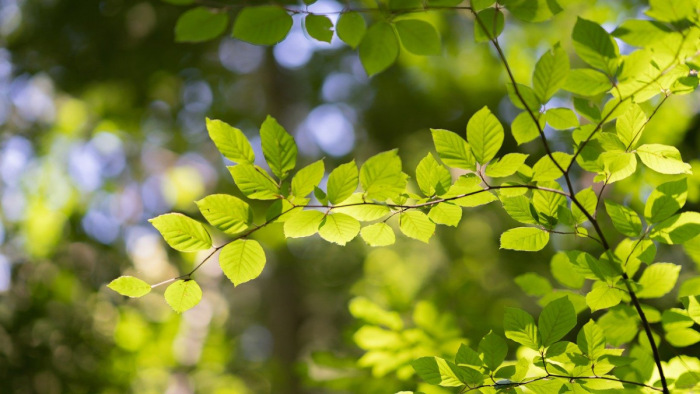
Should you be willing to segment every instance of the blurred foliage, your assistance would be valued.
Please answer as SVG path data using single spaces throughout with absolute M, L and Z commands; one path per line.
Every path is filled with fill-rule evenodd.
M 437 26 L 445 47 L 439 56 L 418 57 L 402 51 L 396 66 L 368 80 L 356 53 L 334 40 L 330 45 L 306 38 L 297 18 L 288 38 L 274 48 L 257 47 L 226 37 L 200 44 L 175 43 L 175 25 L 184 8 L 156 1 L 103 0 L 98 2 L 4 0 L 0 2 L 0 205 L 0 373 L 4 391 L 15 393 L 123 393 L 200 392 L 204 393 L 391 392 L 418 388 L 428 393 L 439 392 L 405 376 L 402 361 L 386 371 L 373 367 L 371 353 L 391 346 L 371 344 L 365 337 L 379 326 L 360 311 L 358 304 L 384 311 L 403 323 L 391 328 L 391 336 L 410 343 L 414 350 L 452 356 L 461 337 L 474 346 L 488 330 L 500 327 L 505 306 L 520 306 L 537 315 L 535 300 L 513 285 L 514 277 L 533 270 L 548 278 L 552 248 L 529 255 L 497 250 L 497 235 L 514 223 L 497 207 L 482 207 L 468 213 L 457 229 L 441 229 L 428 246 L 402 240 L 392 249 L 369 250 L 357 240 L 345 247 L 329 245 L 317 239 L 284 241 L 279 227 L 271 226 L 255 234 L 268 252 L 268 263 L 260 280 L 234 288 L 215 264 L 205 265 L 197 276 L 205 297 L 193 311 L 176 316 L 155 292 L 137 300 L 124 300 L 104 286 L 122 273 L 136 274 L 154 284 L 188 270 L 204 256 L 180 254 L 168 248 L 147 220 L 168 211 L 198 212 L 193 201 L 213 192 L 238 193 L 205 129 L 205 117 L 224 119 L 245 131 L 262 157 L 256 128 L 270 112 L 296 136 L 304 164 L 325 156 L 334 165 L 398 146 L 407 167 L 415 167 L 431 142 L 428 127 L 461 130 L 472 113 L 487 104 L 507 124 L 517 112 L 506 97 L 504 72 L 487 45 L 474 45 L 472 21 L 457 13 L 435 12 L 426 16 Z M 501 39 L 518 81 L 528 82 L 537 57 L 573 27 L 577 15 L 609 27 L 647 8 L 644 2 L 569 0 L 565 11 L 542 25 L 509 21 Z M 689 208 L 697 211 L 700 198 L 698 95 L 672 97 L 647 126 L 644 142 L 677 145 L 696 170 L 689 183 Z M 641 171 L 606 193 L 631 195 L 630 206 L 640 209 L 651 189 L 638 190 L 637 183 L 659 184 L 659 175 Z M 680 282 L 698 268 L 677 250 L 661 249 L 658 258 L 683 264 Z M 436 314 L 450 327 L 448 339 L 433 336 L 420 321 Z M 339 8 L 333 1 L 320 1 L 314 6 Z M 661 299 L 656 306 L 666 309 L 674 300 Z M 516 144 L 508 138 L 504 151 L 512 151 Z M 538 154 L 540 147 L 532 144 L 524 148 Z M 559 237 L 557 249 L 571 241 Z

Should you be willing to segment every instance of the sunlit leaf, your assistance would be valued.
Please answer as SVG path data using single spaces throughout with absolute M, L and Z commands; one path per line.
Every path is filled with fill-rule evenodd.
M 193 280 L 178 280 L 169 285 L 165 291 L 164 296 L 166 301 L 175 312 L 181 313 L 190 309 L 198 304 L 202 297 L 202 291 L 198 284 Z
M 151 291 L 151 286 L 142 280 L 131 276 L 123 276 L 116 278 L 106 286 L 122 295 L 135 298 L 141 297 L 147 294 Z
M 238 15 L 235 21 L 232 35 L 235 38 L 257 45 L 272 45 L 284 40 L 292 27 L 293 21 L 291 17 L 284 8 L 276 6 L 269 6 L 244 7 Z
M 168 213 L 148 220 L 160 232 L 164 239 L 172 248 L 182 252 L 192 252 L 209 249 L 212 245 L 211 237 L 205 228 L 203 224 L 182 214 L 176 213 Z

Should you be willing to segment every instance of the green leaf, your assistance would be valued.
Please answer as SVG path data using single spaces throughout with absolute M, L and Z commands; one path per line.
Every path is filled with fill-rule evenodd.
M 603 330 L 599 327 L 596 324 L 593 320 L 589 320 L 589 322 L 585 324 L 579 332 L 577 338 L 577 344 L 582 353 L 586 354 L 592 360 L 596 360 L 605 354 L 605 346 L 606 342 Z
M 465 140 L 457 134 L 448 130 L 436 129 L 431 129 L 432 138 L 439 157 L 447 166 L 469 170 L 476 170 L 476 162 L 469 145 Z
M 319 41 L 329 43 L 331 42 L 333 35 L 333 23 L 326 15 L 307 14 L 305 18 L 305 25 L 307 33 L 313 38 Z
M 603 164 L 603 174 L 594 179 L 597 181 L 605 180 L 609 184 L 625 179 L 635 173 L 637 166 L 636 156 L 632 153 L 620 151 L 601 152 L 598 161 Z
M 552 181 L 564 175 L 560 169 L 561 168 L 566 169 L 569 165 L 573 156 L 563 152 L 553 152 L 551 157 L 548 155 L 543 156 L 533 167 L 533 173 L 532 181 Z M 552 159 L 552 156 L 559 165 L 558 167 Z
M 321 181 L 323 177 L 325 169 L 323 160 L 318 160 L 299 170 L 294 176 L 291 183 L 292 194 L 296 197 L 303 198 L 309 195 Z
M 549 240 L 549 234 L 547 231 L 534 227 L 521 227 L 508 230 L 501 235 L 500 240 L 500 248 L 505 249 L 525 251 L 539 251 L 545 247 Z
M 272 171 L 280 180 L 284 180 L 294 168 L 296 164 L 297 152 L 297 146 L 292 137 L 275 119 L 268 115 L 261 127 L 260 131 L 263 153 L 269 166 Z
M 415 360 L 411 361 L 411 365 L 421 379 L 427 383 L 434 385 L 439 385 L 442 381 L 440 371 L 435 357 L 422 357 Z
M 455 357 L 455 363 L 461 366 L 467 366 L 471 367 L 480 368 L 484 365 L 478 353 L 463 343 L 462 343 L 459 348 L 457 353 Z
M 547 304 L 540 315 L 538 321 L 538 326 L 542 340 L 542 346 L 548 347 L 558 341 L 576 326 L 576 312 L 572 304 L 567 297 L 561 297 Z
M 301 210 L 292 214 L 284 223 L 284 233 L 286 238 L 295 238 L 311 236 L 318 232 L 318 230 L 325 216 L 323 212 L 315 210 Z
M 470 3 L 471 6 L 474 11 L 480 11 L 486 8 L 491 6 L 496 0 L 471 0 Z M 448 3 L 447 6 L 455 6 L 460 4 L 464 0 L 428 0 L 428 3 L 431 4 L 434 2 L 444 2 Z
M 681 266 L 671 263 L 655 263 L 646 268 L 638 282 L 643 288 L 637 292 L 637 298 L 658 298 L 663 296 L 670 292 L 675 286 L 680 270 Z
M 363 228 L 360 233 L 361 236 L 369 246 L 386 246 L 394 244 L 395 240 L 395 235 L 393 229 L 385 223 L 379 222 Z
M 528 108 L 535 114 L 539 113 L 539 110 L 542 104 L 539 100 L 534 90 L 528 86 L 521 84 L 514 85 L 511 83 L 506 83 L 507 92 L 510 100 L 516 107 L 525 110 Z M 517 92 L 515 91 L 517 86 Z
M 213 226 L 227 234 L 234 235 L 248 228 L 253 219 L 253 214 L 248 204 L 240 199 L 230 195 L 222 194 L 213 194 L 195 202 L 205 219 Z
M 550 265 L 552 275 L 561 285 L 574 289 L 580 289 L 583 285 L 585 281 L 585 277 L 578 272 L 575 265 L 571 263 L 571 262 L 565 253 L 559 252 L 553 256 Z
M 634 147 L 640 139 L 645 126 L 647 122 L 647 118 L 646 115 L 639 105 L 632 104 L 626 112 L 621 115 L 616 121 L 616 132 L 622 143 L 627 147 Z
M 205 7 L 199 7 L 188 10 L 178 18 L 175 28 L 175 42 L 199 42 L 213 39 L 222 34 L 225 30 L 229 20 L 227 12 L 214 11 Z
M 367 198 L 382 201 L 392 198 L 396 198 L 400 194 L 404 192 L 406 185 L 406 176 L 402 173 L 401 160 L 398 154 L 398 150 L 394 150 L 383 152 L 373 156 L 366 161 L 362 166 L 360 170 L 359 180 Z
M 572 35 L 574 49 L 582 60 L 594 67 L 603 71 L 608 75 L 612 76 L 616 74 L 620 53 L 615 41 L 601 26 L 594 22 L 579 17 L 574 27 Z
M 485 366 L 489 368 L 491 371 L 495 371 L 504 361 L 508 351 L 507 345 L 504 339 L 491 331 L 487 335 L 482 338 L 478 345 L 478 349 L 481 354 Z
M 364 297 L 354 297 L 349 304 L 349 310 L 353 317 L 360 319 L 372 324 L 381 325 L 396 331 L 402 330 L 404 326 L 401 316 L 398 312 L 392 311 L 388 311 L 375 303 Z
M 206 118 L 206 126 L 210 136 L 219 151 L 228 159 L 237 163 L 244 163 L 253 164 L 255 157 L 253 149 L 245 136 L 240 130 L 229 125 L 219 120 L 213 120 Z
M 190 309 L 198 304 L 202 297 L 202 291 L 198 284 L 193 280 L 178 280 L 168 286 L 164 293 L 165 300 L 175 312 L 180 313 Z
M 678 25 L 685 25 L 685 22 L 693 20 L 697 20 L 698 16 L 697 9 L 697 3 L 692 1 L 682 0 L 649 0 L 650 8 L 646 13 L 649 16 L 662 22 L 669 22 Z
M 530 22 L 540 22 L 548 20 L 555 14 L 561 11 L 562 9 L 556 1 L 546 0 L 502 0 L 498 3 L 503 5 L 517 18 Z
M 319 233 L 322 238 L 329 242 L 335 243 L 340 245 L 344 245 L 356 237 L 360 231 L 360 223 L 354 218 L 346 214 L 340 213 L 333 213 L 326 216 L 325 220 L 321 224 L 319 228 Z
M 379 219 L 388 214 L 390 210 L 386 205 L 370 204 L 364 204 L 363 193 L 355 193 L 343 202 L 338 208 L 334 208 L 334 212 L 344 213 L 351 216 L 360 221 L 371 221 Z
M 567 79 L 570 67 L 567 53 L 563 50 L 558 43 L 553 48 L 541 56 L 536 65 L 533 77 L 533 84 L 534 90 L 540 102 L 545 103 L 563 86 Z
M 669 36 L 671 29 L 665 25 L 657 21 L 649 20 L 644 20 L 630 19 L 625 21 L 612 32 L 612 35 L 631 45 L 639 47 L 643 47 L 662 40 Z
M 459 223 L 461 219 L 462 215 L 462 208 L 458 206 L 448 202 L 442 202 L 434 206 L 430 211 L 428 215 L 429 219 L 435 223 L 440 224 L 456 227 Z
M 612 88 L 612 84 L 609 77 L 602 73 L 593 69 L 576 69 L 570 70 L 566 81 L 562 88 L 567 91 L 571 92 L 578 95 L 590 97 L 606 92 Z
M 552 287 L 548 280 L 540 275 L 535 273 L 530 272 L 518 276 L 514 278 L 515 283 L 527 294 L 531 296 L 540 297 L 544 296 L 552 291 Z
M 683 212 L 667 219 L 655 225 L 650 235 L 651 239 L 668 244 L 682 244 L 700 234 L 700 213 L 694 212 Z
M 699 342 L 700 342 L 700 332 L 690 328 L 683 328 L 679 329 L 676 329 L 666 332 L 666 340 L 673 346 L 679 348 L 691 346 Z
M 360 13 L 356 12 L 348 12 L 346 13 L 342 13 L 338 19 L 336 25 L 336 32 L 339 38 L 354 49 L 361 43 L 366 31 L 366 24 L 364 19 Z
M 264 268 L 266 260 L 265 254 L 263 249 L 257 241 L 248 239 L 237 239 L 224 247 L 219 256 L 219 263 L 222 270 L 232 283 L 236 286 L 254 279 L 258 277 L 262 272 Z
M 115 279 L 108 284 L 107 287 L 124 296 L 135 298 L 141 297 L 147 294 L 151 291 L 151 286 L 147 283 L 137 278 L 130 276 L 122 276 Z
M 416 169 L 416 180 L 420 189 L 426 197 L 430 197 L 437 195 L 442 195 L 446 193 L 450 187 L 452 179 L 449 170 L 435 160 L 432 154 L 428 153 L 419 163 Z
M 385 70 L 395 62 L 399 53 L 399 42 L 391 25 L 385 22 L 378 22 L 370 27 L 359 45 L 359 56 L 365 70 L 369 76 L 371 76 Z
M 471 147 L 472 152 L 477 162 L 485 164 L 492 160 L 498 152 L 502 145 L 504 138 L 504 131 L 502 126 L 498 119 L 492 114 L 488 107 L 484 106 L 471 117 L 467 125 L 467 139 Z
M 495 8 L 487 8 L 477 13 L 475 22 L 474 23 L 474 37 L 476 42 L 485 42 L 497 38 L 502 32 L 504 28 L 504 23 L 505 21 L 503 13 Z
M 520 153 L 509 153 L 500 158 L 493 161 L 486 167 L 485 175 L 489 177 L 496 178 L 506 177 L 515 174 L 521 166 L 522 166 L 529 155 Z
M 590 292 L 586 296 L 586 303 L 593 313 L 598 310 L 610 308 L 620 303 L 622 299 L 622 291 L 616 288 L 611 287 L 607 284 L 603 282 L 596 282 Z
M 291 17 L 284 8 L 276 6 L 258 6 L 254 7 L 244 7 L 238 15 L 233 28 L 233 37 L 252 44 L 259 45 L 272 45 L 284 40 L 292 27 L 293 21 Z
M 280 193 L 279 188 L 274 180 L 268 175 L 266 171 L 259 167 L 249 164 L 239 164 L 237 165 L 228 167 L 236 185 L 243 194 L 249 198 L 261 200 L 272 200 L 280 197 Z
M 559 130 L 565 130 L 580 126 L 579 125 L 579 121 L 577 116 L 571 109 L 565 108 L 552 108 L 547 110 L 545 115 L 547 123 L 553 128 Z
M 615 228 L 624 235 L 635 237 L 639 236 L 642 230 L 642 224 L 639 215 L 631 209 L 627 207 L 605 199 L 606 210 L 612 221 Z
M 327 189 L 328 201 L 332 204 L 338 204 L 348 199 L 355 191 L 358 185 L 358 170 L 354 160 L 350 162 L 340 165 L 331 172 L 328 178 L 327 185 Z
M 539 131 L 537 126 L 532 119 L 528 112 L 521 112 L 516 116 L 511 125 L 511 131 L 516 141 L 519 145 L 529 142 L 539 137 Z M 541 127 L 544 127 L 544 119 L 539 121 Z
M 404 235 L 421 241 L 427 243 L 435 231 L 435 225 L 423 212 L 417 211 L 406 211 L 408 212 L 401 213 L 399 218 L 400 222 L 400 229 Z
M 594 191 L 590 187 L 580 191 L 576 194 L 576 198 L 583 206 L 586 212 L 591 216 L 595 215 L 598 202 L 598 199 Z M 573 216 L 577 224 L 581 224 L 587 221 L 589 219 L 586 215 L 577 205 L 572 203 L 572 207 L 571 208 Z
M 520 223 L 531 224 L 538 224 L 538 215 L 532 203 L 530 198 L 523 195 L 502 198 L 502 204 L 507 214 Z
M 522 345 L 534 350 L 539 350 L 542 345 L 539 331 L 532 316 L 523 310 L 516 308 L 506 308 L 504 316 L 504 328 L 506 337 Z
M 649 223 L 658 223 L 670 217 L 684 206 L 687 198 L 687 180 L 684 178 L 679 180 L 667 182 L 660 185 L 649 195 L 645 205 L 644 215 Z
M 436 55 L 440 53 L 440 39 L 436 30 L 433 25 L 422 20 L 414 19 L 405 19 L 394 22 L 394 25 L 403 46 L 410 52 L 416 55 L 421 55 L 425 56 L 432 55 Z
M 553 227 L 558 221 L 558 215 L 562 208 L 566 208 L 566 198 L 561 194 L 546 190 L 536 190 L 533 192 L 532 203 L 536 211 L 538 212 L 539 222 L 546 225 L 548 227 Z M 559 191 L 560 187 L 556 182 L 545 182 L 538 185 Z
M 172 248 L 182 252 L 192 252 L 209 249 L 212 245 L 211 237 L 205 228 L 203 224 L 182 214 L 176 213 L 168 213 L 149 220 L 156 229 L 160 232 L 164 239 Z
M 636 149 L 637 154 L 641 160 L 646 166 L 655 171 L 664 174 L 692 174 L 690 165 L 683 162 L 680 153 L 675 147 L 661 144 L 645 144 Z

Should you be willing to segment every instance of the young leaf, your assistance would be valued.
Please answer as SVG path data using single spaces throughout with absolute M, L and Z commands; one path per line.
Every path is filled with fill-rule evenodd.
M 518 276 L 514 278 L 515 283 L 527 294 L 531 296 L 540 297 L 544 296 L 552 291 L 552 286 L 546 278 L 538 274 L 530 272 Z
M 406 236 L 428 243 L 430 238 L 435 231 L 435 225 L 423 212 L 417 211 L 408 211 L 401 214 L 399 218 L 400 222 L 400 229 Z
M 567 297 L 561 297 L 547 304 L 540 315 L 538 321 L 538 327 L 541 335 L 543 347 L 548 347 L 558 341 L 572 329 L 576 326 L 576 313 L 572 303 Z
M 605 199 L 606 210 L 612 221 L 615 228 L 621 233 L 628 236 L 633 237 L 639 236 L 642 230 L 642 224 L 639 215 L 631 209 L 627 207 Z
M 385 22 L 378 22 L 370 27 L 359 45 L 359 54 L 361 62 L 368 75 L 371 76 L 385 70 L 395 62 L 399 53 L 399 42 L 391 25 Z
M 275 119 L 268 115 L 261 127 L 260 131 L 263 153 L 272 171 L 280 180 L 284 180 L 287 176 L 294 168 L 296 164 L 297 152 L 297 146 L 292 137 L 286 131 Z
M 549 240 L 549 234 L 547 231 L 534 227 L 520 227 L 508 230 L 501 235 L 500 240 L 500 245 L 501 249 L 505 249 L 525 251 L 539 251 L 545 247 Z
M 514 85 L 511 83 L 507 83 L 506 86 L 509 98 L 516 107 L 524 110 L 528 107 L 533 113 L 537 114 L 542 104 L 537 97 L 537 96 L 533 89 L 528 86 L 521 84 Z M 517 92 L 515 91 L 517 86 Z
M 529 142 L 539 137 L 539 131 L 537 126 L 532 119 L 528 112 L 521 112 L 516 116 L 511 125 L 511 132 L 516 141 L 519 145 Z M 538 121 L 543 128 L 544 126 L 544 121 Z
M 390 210 L 387 206 L 383 205 L 369 204 L 364 204 L 364 198 L 362 193 L 355 193 L 345 200 L 344 200 L 340 207 L 334 209 L 333 212 L 344 213 L 361 221 L 373 221 L 381 218 L 388 214 Z
M 538 224 L 538 214 L 533 205 L 531 199 L 523 195 L 518 195 L 520 196 L 506 197 L 502 198 L 502 204 L 507 214 L 520 223 L 531 224 Z
M 603 173 L 600 178 L 596 178 L 596 180 L 604 180 L 609 184 L 625 179 L 635 173 L 637 166 L 637 161 L 636 156 L 632 153 L 621 151 L 608 151 L 600 154 L 598 161 L 603 164 Z
M 193 280 L 178 280 L 168 286 L 164 293 L 165 300 L 175 312 L 180 313 L 190 309 L 198 304 L 202 297 L 202 291 L 198 284 Z
M 381 201 L 391 198 L 395 198 L 405 190 L 406 184 L 406 178 L 401 169 L 401 160 L 396 149 L 383 152 L 369 158 L 362 166 L 360 170 L 359 180 L 365 192 L 365 196 L 369 199 L 375 199 Z
M 498 335 L 490 331 L 487 335 L 482 338 L 478 345 L 478 349 L 482 356 L 484 365 L 492 371 L 496 371 L 503 362 L 507 354 L 508 350 L 506 342 Z
M 429 219 L 435 223 L 440 224 L 456 227 L 459 223 L 461 219 L 462 215 L 462 208 L 449 202 L 443 202 L 434 206 L 430 211 L 428 215 Z
M 592 66 L 605 72 L 610 76 L 614 76 L 616 73 L 620 55 L 619 50 L 615 41 L 601 26 L 594 22 L 579 17 L 574 27 L 572 35 L 574 48 L 580 58 Z
M 566 108 L 552 108 L 547 110 L 545 115 L 547 123 L 553 128 L 559 130 L 565 130 L 579 126 L 579 122 L 578 118 L 574 112 L 570 109 Z
M 504 318 L 504 328 L 506 337 L 522 345 L 534 350 L 539 350 L 542 345 L 539 331 L 532 316 L 523 310 L 516 308 L 506 308 Z
M 284 223 L 284 233 L 286 238 L 297 238 L 310 236 L 318 232 L 318 230 L 325 216 L 323 212 L 315 210 L 302 210 L 291 215 Z
M 225 30 L 228 23 L 228 14 L 225 12 L 217 12 L 205 7 L 198 7 L 189 10 L 182 14 L 178 19 L 175 28 L 175 41 L 180 42 L 199 42 L 213 39 L 222 34 Z
M 613 87 L 609 77 L 597 70 L 585 68 L 587 69 L 576 69 L 570 70 L 567 79 L 562 88 L 567 91 L 583 96 L 592 97 L 608 91 Z
M 228 167 L 235 183 L 241 192 L 249 198 L 261 200 L 272 200 L 280 197 L 280 193 L 279 188 L 273 179 L 268 175 L 266 171 L 259 167 L 249 164 L 239 164 L 237 165 Z
M 500 149 L 504 139 L 504 132 L 503 127 L 497 118 L 491 112 L 485 105 L 471 117 L 467 125 L 467 139 L 471 147 L 472 152 L 478 163 L 485 164 L 493 159 Z
M 496 38 L 500 35 L 504 28 L 504 14 L 495 8 L 487 8 L 477 13 L 474 23 L 474 38 L 477 43 L 491 40 Z
M 259 45 L 272 45 L 282 41 L 286 37 L 292 26 L 293 22 L 292 18 L 283 7 L 276 6 L 257 6 L 253 7 L 244 7 L 239 14 L 234 24 L 232 35 L 233 37 L 252 44 Z
M 233 235 L 238 233 L 248 228 L 253 219 L 253 215 L 247 203 L 233 196 L 224 194 L 213 194 L 195 202 L 203 216 L 211 225 L 228 234 Z
M 415 360 L 411 361 L 411 365 L 418 375 L 422 380 L 429 384 L 435 385 L 439 385 L 442 381 L 442 379 L 439 367 L 435 357 L 422 357 Z
M 130 276 L 122 276 L 115 279 L 108 284 L 107 287 L 124 296 L 135 298 L 141 297 L 147 294 L 151 291 L 151 286 L 147 283 L 137 278 Z
M 360 233 L 361 236 L 369 246 L 385 246 L 392 245 L 395 241 L 395 234 L 391 227 L 385 223 L 379 222 L 363 228 Z
M 432 136 L 437 153 L 440 158 L 447 166 L 469 170 L 476 170 L 475 159 L 469 145 L 465 140 L 455 133 L 447 130 L 437 129 L 431 129 Z
M 248 239 L 237 239 L 224 247 L 219 256 L 219 263 L 222 270 L 232 283 L 236 286 L 256 278 L 261 274 L 265 265 L 266 259 L 263 249 L 257 241 Z
M 616 120 L 616 132 L 622 143 L 627 147 L 634 147 L 641 137 L 642 133 L 647 122 L 647 118 L 646 115 L 639 105 L 634 104 Z
M 601 356 L 605 354 L 605 346 L 606 342 L 603 330 L 599 327 L 596 324 L 593 320 L 589 320 L 589 322 L 585 324 L 579 332 L 577 338 L 577 344 L 582 353 L 586 354 L 591 360 L 596 360 Z
M 319 233 L 322 238 L 329 242 L 332 242 L 340 245 L 344 245 L 356 237 L 360 231 L 360 223 L 354 218 L 346 214 L 340 213 L 333 213 L 326 216 L 325 220 L 321 224 L 319 228 Z
M 576 194 L 576 198 L 583 206 L 585 212 L 592 216 L 595 215 L 596 209 L 598 203 L 598 199 L 594 191 L 590 187 L 580 191 Z M 572 203 L 572 207 L 571 208 L 573 216 L 577 224 L 581 224 L 587 221 L 588 218 L 584 212 L 577 205 Z
M 560 252 L 554 255 L 550 263 L 550 269 L 553 277 L 562 285 L 574 289 L 580 289 L 583 285 L 585 281 L 585 277 L 578 272 L 575 265 L 571 263 L 571 262 L 565 253 Z
M 558 43 L 551 50 L 546 52 L 538 61 L 535 67 L 533 78 L 533 84 L 534 90 L 540 102 L 545 103 L 563 86 L 567 78 L 570 66 L 567 54 Z
M 639 147 L 636 151 L 638 156 L 645 165 L 655 171 L 664 174 L 688 174 L 692 173 L 690 165 L 683 162 L 680 153 L 675 147 L 666 145 L 656 144 L 646 144 Z
M 425 196 L 430 197 L 437 195 L 444 195 L 451 186 L 451 175 L 449 171 L 435 160 L 431 153 L 428 153 L 427 156 L 420 161 L 416 169 L 416 180 L 421 190 Z
M 361 43 L 366 31 L 366 24 L 364 19 L 360 13 L 356 12 L 348 12 L 346 13 L 342 13 L 338 19 L 336 25 L 336 32 L 339 38 L 354 49 Z
M 324 165 L 323 160 L 318 160 L 299 170 L 292 179 L 291 185 L 292 193 L 295 197 L 303 198 L 309 195 L 321 181 L 323 177 L 325 168 Z
M 333 35 L 333 23 L 328 17 L 324 15 L 308 14 L 305 18 L 305 24 L 306 30 L 310 36 L 319 41 L 329 43 L 331 42 Z
M 687 180 L 685 178 L 678 180 L 664 183 L 658 186 L 649 196 L 645 204 L 644 217 L 651 223 L 658 223 L 670 217 L 684 206 L 687 198 Z
M 436 55 L 440 53 L 440 39 L 436 30 L 431 23 L 416 19 L 397 20 L 394 24 L 399 37 L 404 48 L 413 54 L 426 56 L 431 55 Z
M 240 130 L 231 126 L 220 120 L 213 120 L 206 118 L 206 126 L 210 136 L 219 151 L 228 159 L 237 163 L 244 163 L 253 164 L 255 157 L 253 149 L 245 136 Z
M 156 229 L 160 232 L 164 239 L 172 248 L 182 252 L 192 252 L 209 249 L 212 245 L 211 237 L 205 228 L 201 223 L 182 214 L 176 213 L 168 213 L 149 220 Z
M 664 24 L 651 20 L 645 20 L 631 19 L 625 21 L 612 32 L 612 35 L 631 45 L 639 47 L 643 47 L 662 40 L 669 36 L 669 34 L 672 30 Z
M 358 170 L 354 160 L 350 162 L 340 165 L 331 172 L 328 178 L 327 185 L 327 191 L 328 201 L 334 205 L 342 202 L 348 199 L 355 191 L 358 185 Z
M 562 176 L 563 174 L 560 168 L 566 169 L 571 161 L 573 155 L 563 152 L 553 152 L 551 157 L 548 155 L 543 156 L 533 167 L 533 173 L 532 181 L 552 181 Z M 557 164 L 551 159 L 553 157 Z
M 663 296 L 670 292 L 675 286 L 680 270 L 681 266 L 671 263 L 655 263 L 646 268 L 638 282 L 643 288 L 637 292 L 637 298 L 658 298 Z
M 485 175 L 494 178 L 506 177 L 515 174 L 521 166 L 522 166 L 529 155 L 520 153 L 509 153 L 500 158 L 493 161 L 488 165 L 485 171 Z
M 700 213 L 696 212 L 683 212 L 667 219 L 655 225 L 650 235 L 650 239 L 668 244 L 682 244 L 692 239 L 700 233 Z
M 602 282 L 596 282 L 590 292 L 586 296 L 586 303 L 593 313 L 598 310 L 610 308 L 620 303 L 622 299 L 622 291 L 616 288 L 610 286 L 606 283 Z

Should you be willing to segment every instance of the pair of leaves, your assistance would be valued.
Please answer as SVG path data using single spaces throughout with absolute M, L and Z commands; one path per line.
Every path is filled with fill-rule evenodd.
M 550 346 L 557 342 L 576 326 L 576 313 L 572 303 L 567 297 L 561 297 L 552 301 L 545 306 L 539 317 L 537 326 L 533 317 L 523 310 L 516 308 L 507 308 L 504 317 L 504 328 L 506 337 L 522 345 L 537 351 Z
M 197 305 L 200 301 L 202 297 L 202 291 L 198 284 L 193 280 L 177 280 L 168 286 L 164 294 L 165 300 L 175 312 L 181 313 Z M 145 282 L 137 278 L 129 276 L 122 276 L 112 281 L 108 287 L 122 295 L 135 298 L 144 296 L 151 291 L 151 286 Z

